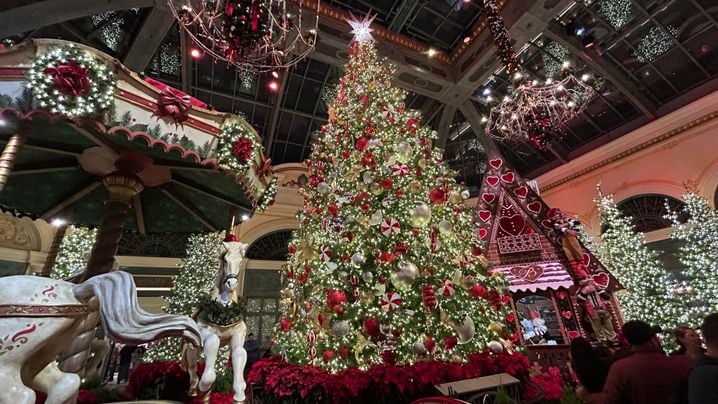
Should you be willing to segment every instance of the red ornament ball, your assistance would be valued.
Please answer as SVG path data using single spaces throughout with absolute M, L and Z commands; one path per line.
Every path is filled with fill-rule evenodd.
M 368 317 L 364 319 L 363 325 L 364 333 L 371 337 L 377 337 L 380 332 L 379 322 L 376 318 Z
M 291 255 L 292 254 L 296 253 L 297 249 L 296 245 L 292 244 L 291 243 L 288 247 L 288 251 Z
M 480 298 L 486 298 L 487 296 L 487 290 L 483 285 L 477 284 L 470 289 L 469 289 L 468 293 L 471 297 Z
M 284 318 L 280 320 L 280 327 L 282 330 L 283 331 L 288 331 L 292 328 L 292 324 L 293 325 L 291 321 L 285 318 Z
M 323 354 L 323 360 L 326 364 L 328 362 L 335 357 L 335 352 L 332 350 L 325 350 Z
M 446 193 L 443 189 L 437 188 L 433 188 L 429 193 L 429 198 L 432 203 L 437 204 L 441 204 L 445 202 L 447 194 Z
M 367 148 L 368 140 L 367 138 L 362 136 L 362 137 L 359 138 L 356 143 L 356 148 L 361 151 L 363 151 Z

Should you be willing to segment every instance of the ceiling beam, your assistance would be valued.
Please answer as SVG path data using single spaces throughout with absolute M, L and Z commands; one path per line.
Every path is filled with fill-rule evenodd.
M 481 142 L 488 155 L 490 151 L 500 150 L 491 137 L 484 132 L 484 127 L 481 123 L 481 113 L 473 102 L 469 99 L 460 104 L 458 107 L 462 114 L 469 123 L 477 138 Z
M 178 175 L 173 175 L 172 183 L 176 184 L 217 200 L 221 202 L 230 206 L 235 207 L 239 209 L 238 213 L 247 214 L 251 213 L 247 208 L 235 202 L 214 193 L 210 190 L 200 185 L 194 183 L 185 179 L 180 179 Z
M 89 0 L 80 1 L 76 0 L 44 0 L 24 6 L 14 8 L 0 13 L 0 39 L 19 34 L 35 29 L 107 11 L 123 10 L 136 7 L 140 8 L 151 7 L 155 5 L 155 0 L 105 0 L 101 1 Z
M 615 87 L 639 109 L 643 114 L 651 119 L 655 119 L 658 106 L 641 92 L 638 87 L 633 84 L 624 76 L 603 59 L 598 56 L 594 50 L 583 50 L 576 45 L 573 41 L 565 39 L 561 34 L 561 26 L 556 22 L 552 22 L 544 32 L 544 35 L 551 40 L 564 47 L 583 61 L 597 74 L 608 81 Z
M 165 188 L 160 191 L 167 197 L 178 205 L 197 220 L 203 224 L 207 229 L 213 232 L 217 231 L 216 227 L 212 225 L 211 221 L 203 214 L 197 209 L 184 200 L 182 197 L 169 190 Z
M 281 79 L 274 105 L 271 110 L 271 117 L 268 132 L 264 134 L 266 141 L 266 154 L 271 155 L 274 142 L 275 134 L 279 122 L 279 118 L 285 93 L 287 89 L 287 84 L 289 77 L 291 74 L 289 70 L 284 70 Z
M 123 64 L 130 69 L 137 72 L 143 72 L 149 64 L 159 48 L 170 29 L 174 23 L 174 18 L 168 10 L 157 8 L 153 8 L 146 17 L 141 28 L 135 36 L 132 44 L 123 61 Z
M 457 106 L 445 105 L 442 112 L 439 122 L 437 130 L 438 134 L 438 138 L 434 146 L 441 149 L 445 148 L 448 138 L 450 130 L 451 125 L 457 109 Z
M 49 209 L 40 215 L 41 218 L 48 221 L 54 217 L 57 214 L 61 212 L 65 209 L 93 191 L 101 185 L 101 182 L 97 180 L 93 180 L 93 182 L 87 185 L 75 192 L 67 198 L 62 201 L 53 207 Z

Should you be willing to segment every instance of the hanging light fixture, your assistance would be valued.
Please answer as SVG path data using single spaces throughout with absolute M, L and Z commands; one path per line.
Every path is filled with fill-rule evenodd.
M 584 109 L 594 93 L 593 88 L 571 75 L 560 81 L 549 80 L 545 83 L 531 82 L 520 73 L 520 65 L 511 44 L 511 39 L 500 15 L 497 0 L 484 0 L 484 7 L 491 32 L 498 49 L 498 54 L 509 75 L 514 81 L 514 93 L 492 108 L 486 123 L 486 132 L 499 141 L 509 141 L 532 144 L 539 149 L 545 148 L 552 138 L 558 138 L 565 133 L 566 124 L 573 119 Z
M 312 52 L 316 43 L 320 2 L 308 2 L 314 8 L 308 9 L 303 0 L 167 0 L 168 5 L 180 27 L 187 34 L 194 44 L 216 60 L 226 61 L 246 74 L 262 73 L 293 66 Z

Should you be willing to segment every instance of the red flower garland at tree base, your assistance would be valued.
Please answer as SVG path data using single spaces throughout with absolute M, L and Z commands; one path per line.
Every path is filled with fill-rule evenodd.
M 250 160 L 252 151 L 253 144 L 251 140 L 245 137 L 241 137 L 233 143 L 232 148 L 232 155 L 240 161 L 240 163 L 245 163 Z
M 489 354 L 487 351 L 470 355 L 467 363 L 458 363 L 439 361 L 418 362 L 412 365 L 402 366 L 379 365 L 364 371 L 353 368 L 333 374 L 312 366 L 290 364 L 277 357 L 263 359 L 253 365 L 247 379 L 249 383 L 263 383 L 265 393 L 275 398 L 287 398 L 291 397 L 322 402 L 370 402 L 379 398 L 398 397 L 407 400 L 429 396 L 435 393 L 433 385 L 449 382 L 501 373 L 508 373 L 520 379 L 527 379 L 529 364 L 527 358 L 520 354 Z

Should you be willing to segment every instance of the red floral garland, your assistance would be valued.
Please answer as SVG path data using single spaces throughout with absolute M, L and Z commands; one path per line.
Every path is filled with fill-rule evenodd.
M 407 366 L 378 365 L 366 371 L 354 368 L 333 374 L 312 366 L 290 364 L 277 357 L 263 359 L 253 365 L 247 379 L 251 383 L 262 383 L 267 394 L 280 398 L 294 397 L 303 399 L 320 397 L 326 402 L 357 402 L 369 392 L 385 397 L 400 395 L 406 398 L 418 398 L 434 394 L 434 385 L 448 382 L 506 372 L 521 379 L 528 377 L 529 364 L 527 358 L 520 354 L 491 354 L 483 352 L 470 355 L 467 363 L 459 363 L 436 361 L 420 362 Z

